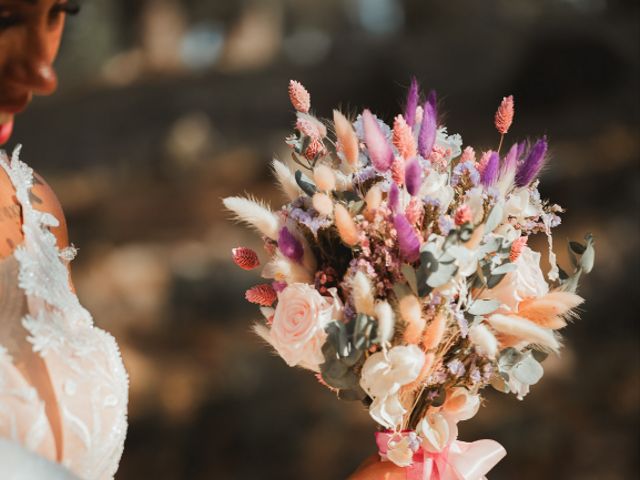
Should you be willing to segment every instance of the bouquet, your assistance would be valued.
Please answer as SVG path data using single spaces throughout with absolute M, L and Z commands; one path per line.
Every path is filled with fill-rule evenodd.
M 522 399 L 543 375 L 542 360 L 561 348 L 559 331 L 574 317 L 583 299 L 575 293 L 581 274 L 591 271 L 594 260 L 593 238 L 586 234 L 584 243 L 569 242 L 571 268 L 563 271 L 557 264 L 550 231 L 559 224 L 562 208 L 539 197 L 537 178 L 548 157 L 547 138 L 516 143 L 503 149 L 504 139 L 514 118 L 514 97 L 504 97 L 494 117 L 500 140 L 495 150 L 477 152 L 439 123 L 436 93 L 430 92 L 422 102 L 419 84 L 412 80 L 404 112 L 395 117 L 391 126 L 366 109 L 354 119 L 334 109 L 332 121 L 321 121 L 310 112 L 310 95 L 298 81 L 289 82 L 289 96 L 296 113 L 295 133 L 285 140 L 291 149 L 291 166 L 274 159 L 273 172 L 289 202 L 276 211 L 251 198 L 228 197 L 223 205 L 262 235 L 267 258 L 261 273 L 266 281 L 246 291 L 246 300 L 258 305 L 264 318 L 253 328 L 289 364 L 314 371 L 320 383 L 335 392 L 339 399 L 361 401 L 378 425 L 377 442 L 381 457 L 407 469 L 409 478 L 471 479 L 483 477 L 506 453 L 498 443 L 486 439 L 467 444 L 457 440 L 457 423 L 475 416 L 481 403 L 480 390 L 489 386 Z M 541 254 L 527 246 L 530 235 L 547 235 L 550 270 L 545 277 L 540 265 Z M 247 247 L 234 248 L 233 261 L 244 270 L 259 268 L 261 256 Z

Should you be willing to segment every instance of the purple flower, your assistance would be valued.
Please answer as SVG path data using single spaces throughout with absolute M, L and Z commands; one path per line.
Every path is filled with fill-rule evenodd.
M 441 235 L 446 237 L 455 226 L 453 219 L 448 215 L 440 215 L 438 222 L 438 227 L 440 231 Z
M 515 177 L 516 185 L 519 187 L 524 187 L 531 183 L 536 178 L 545 162 L 545 157 L 548 147 L 546 136 L 536 142 L 525 159 L 519 167 Z
M 456 165 L 453 170 L 451 177 L 451 185 L 455 187 L 461 183 L 465 177 L 468 178 L 471 188 L 477 186 L 480 181 L 480 175 L 478 171 L 475 166 L 473 161 L 466 161 Z
M 396 184 L 392 182 L 390 189 L 388 193 L 388 205 L 392 212 L 396 213 L 400 208 L 400 196 L 399 198 L 400 193 L 398 188 Z
M 436 91 L 431 91 L 428 96 L 427 100 L 424 105 L 424 110 L 422 122 L 418 138 L 418 151 L 423 158 L 427 159 L 430 155 L 434 145 L 436 137 L 437 128 Z
M 369 157 L 374 167 L 381 172 L 385 172 L 389 170 L 394 159 L 393 151 L 390 145 L 380 127 L 376 119 L 368 109 L 365 109 L 362 115 L 363 120 L 364 140 L 368 150 Z
M 460 377 L 464 375 L 466 370 L 463 363 L 458 359 L 452 359 L 447 365 L 448 370 L 456 377 Z
M 394 216 L 394 226 L 397 232 L 398 243 L 401 255 L 405 259 L 409 262 L 413 262 L 418 259 L 420 251 L 420 241 L 416 233 L 404 214 L 398 214 Z
M 299 263 L 302 259 L 304 252 L 303 246 L 287 228 L 288 227 L 284 227 L 279 231 L 278 242 L 278 247 L 283 254 L 288 258 Z
M 412 77 L 411 84 L 408 92 L 406 105 L 404 117 L 407 123 L 411 127 L 413 127 L 415 123 L 415 119 L 419 96 L 419 86 L 417 81 L 415 77 Z
M 418 192 L 422 183 L 422 168 L 418 158 L 413 158 L 405 168 L 405 183 L 408 191 L 410 195 L 415 196 Z
M 493 185 L 497 181 L 498 177 L 500 162 L 500 158 L 498 152 L 492 152 L 486 165 L 481 175 L 481 181 L 484 186 L 488 186 Z

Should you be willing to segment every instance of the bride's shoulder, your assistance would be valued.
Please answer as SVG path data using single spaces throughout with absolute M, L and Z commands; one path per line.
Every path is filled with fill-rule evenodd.
M 16 197 L 14 186 L 4 169 L 0 168 L 0 259 L 10 255 L 13 251 L 23 240 L 21 207 Z M 59 249 L 68 247 L 68 235 L 66 222 L 60 202 L 52 189 L 40 175 L 34 172 L 33 185 L 30 196 L 33 207 L 37 210 L 52 214 L 59 222 L 59 226 L 51 229 L 52 233 L 56 236 Z

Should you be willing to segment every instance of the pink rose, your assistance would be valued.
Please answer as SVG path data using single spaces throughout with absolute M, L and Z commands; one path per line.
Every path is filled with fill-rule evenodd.
M 324 357 L 321 350 L 327 336 L 325 329 L 326 325 L 339 317 L 340 305 L 338 299 L 324 297 L 311 285 L 303 283 L 294 283 L 289 285 L 280 293 L 271 328 L 269 341 L 289 366 L 299 365 L 314 371 L 319 371 L 319 365 L 324 363 Z
M 544 278 L 540 265 L 540 254 L 525 246 L 515 263 L 517 267 L 516 271 L 509 272 L 496 287 L 485 292 L 483 297 L 497 300 L 513 311 L 516 311 L 519 303 L 523 300 L 529 297 L 538 297 L 546 295 L 549 291 L 549 287 Z

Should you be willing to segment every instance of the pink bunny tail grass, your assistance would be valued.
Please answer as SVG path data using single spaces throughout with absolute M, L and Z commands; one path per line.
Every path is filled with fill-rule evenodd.
M 398 214 L 394 216 L 394 226 L 397 232 L 398 244 L 401 256 L 409 262 L 413 262 L 417 260 L 420 254 L 420 239 L 406 216 L 402 214 Z
M 290 80 L 288 90 L 290 100 L 294 108 L 298 111 L 304 113 L 308 113 L 310 108 L 310 95 L 309 93 L 302 84 L 294 80 Z
M 402 115 L 397 115 L 394 120 L 392 141 L 400 154 L 406 161 L 416 156 L 417 152 L 417 147 L 411 128 Z
M 475 162 L 476 160 L 476 156 L 475 151 L 472 147 L 468 146 L 463 150 L 459 163 L 463 163 L 468 161 Z
M 319 139 L 313 139 L 305 150 L 304 155 L 307 160 L 313 161 L 317 157 L 326 153 L 326 148 L 323 142 Z
M 512 95 L 503 98 L 499 107 L 495 115 L 495 124 L 497 131 L 503 135 L 507 133 L 509 129 L 512 124 L 514 115 L 514 100 Z
M 471 222 L 472 218 L 472 211 L 468 205 L 461 205 L 456 211 L 454 216 L 454 220 L 456 225 L 460 226 L 466 223 Z
M 342 113 L 334 109 L 333 114 L 334 124 L 339 147 L 342 152 L 347 163 L 352 167 L 356 167 L 357 165 L 359 154 L 359 147 L 357 137 L 351 123 Z
M 374 167 L 380 172 L 385 172 L 389 170 L 394 159 L 393 151 L 379 125 L 377 120 L 369 110 L 365 109 L 362 115 L 364 131 L 364 140 L 367 147 L 369 156 Z
M 253 250 L 249 248 L 243 247 L 238 247 L 231 250 L 234 263 L 239 267 L 245 270 L 252 270 L 256 268 L 260 265 L 259 259 L 257 253 Z
M 412 76 L 411 84 L 408 92 L 406 105 L 404 117 L 407 123 L 411 127 L 415 126 L 416 121 L 416 110 L 418 105 L 419 99 L 419 85 L 416 78 Z
M 395 183 L 400 186 L 404 185 L 405 181 L 405 162 L 401 157 L 396 157 L 393 162 L 391 168 L 391 172 L 392 178 Z
M 268 307 L 272 306 L 275 302 L 277 298 L 277 294 L 272 285 L 268 284 L 259 284 L 246 291 L 245 296 L 246 300 L 250 302 L 264 307 Z
M 516 261 L 519 257 L 524 247 L 528 241 L 528 236 L 521 236 L 513 242 L 511 248 L 509 258 L 512 263 Z

